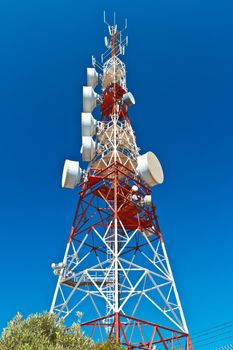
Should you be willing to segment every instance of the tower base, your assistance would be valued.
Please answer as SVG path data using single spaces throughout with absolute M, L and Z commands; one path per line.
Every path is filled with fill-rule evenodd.
M 189 334 L 169 328 L 150 322 L 144 320 L 118 313 L 109 315 L 80 324 L 82 328 L 91 328 L 90 337 L 100 341 L 105 341 L 108 339 L 113 339 L 113 341 L 121 345 L 122 349 L 133 350 L 133 349 L 150 350 L 157 350 L 161 349 L 172 350 L 193 350 Z

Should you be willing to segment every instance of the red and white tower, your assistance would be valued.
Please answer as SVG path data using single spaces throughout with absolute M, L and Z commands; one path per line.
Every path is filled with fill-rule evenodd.
M 110 36 L 105 38 L 106 51 L 102 56 L 101 64 L 92 58 L 93 67 L 87 69 L 87 86 L 83 86 L 82 141 L 82 160 L 88 162 L 87 170 L 81 170 L 78 161 L 66 160 L 62 178 L 62 186 L 66 188 L 79 188 L 79 198 L 63 261 L 52 265 L 58 280 L 50 310 L 59 317 L 63 317 L 69 322 L 74 322 L 77 311 L 82 313 L 82 328 L 96 340 L 103 341 L 110 337 L 127 349 L 192 349 L 191 343 L 184 315 L 157 218 L 151 195 L 151 187 L 163 183 L 163 172 L 157 157 L 151 152 L 141 155 L 137 146 L 134 132 L 130 123 L 129 108 L 135 103 L 133 95 L 128 90 L 126 84 L 126 68 L 118 56 L 123 55 L 129 39 L 123 38 L 122 31 L 118 31 L 116 24 L 110 25 L 106 21 Z M 92 112 L 99 105 L 100 109 L 98 121 L 93 117 Z M 99 89 L 99 93 L 95 92 L 95 88 Z

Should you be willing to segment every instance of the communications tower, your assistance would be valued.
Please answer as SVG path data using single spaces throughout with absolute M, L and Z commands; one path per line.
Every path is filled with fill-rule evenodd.
M 78 161 L 65 160 L 62 178 L 62 187 L 73 189 L 77 187 L 79 191 L 79 198 L 63 260 L 57 264 L 53 263 L 52 267 L 58 279 L 50 311 L 55 313 L 57 318 L 64 317 L 69 324 L 75 321 L 77 311 L 82 313 L 81 326 L 95 341 L 105 341 L 109 337 L 126 349 L 192 349 L 189 333 L 164 243 L 151 195 L 151 187 L 163 183 L 163 172 L 159 161 L 152 151 L 141 155 L 130 120 L 129 112 L 130 106 L 135 104 L 134 96 L 127 89 L 125 65 L 119 57 L 123 55 L 128 42 L 128 37 L 122 37 L 127 25 L 119 31 L 115 22 L 111 25 L 104 19 L 110 35 L 104 39 L 107 49 L 101 57 L 101 64 L 92 58 L 92 68 L 87 68 L 87 85 L 83 87 L 83 112 L 81 116 L 82 140 L 81 152 L 83 161 L 88 162 L 86 171 L 81 169 Z M 92 112 L 97 107 L 98 120 L 93 117 Z

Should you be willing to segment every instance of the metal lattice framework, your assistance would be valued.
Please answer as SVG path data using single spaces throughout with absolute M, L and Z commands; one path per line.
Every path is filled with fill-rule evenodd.
M 53 313 L 68 320 L 78 311 L 83 311 L 82 325 L 96 339 L 103 341 L 110 337 L 128 349 L 192 349 L 185 319 L 159 225 L 154 205 L 146 205 L 144 198 L 151 195 L 151 190 L 140 177 L 137 170 L 137 162 L 139 151 L 128 113 L 128 106 L 122 102 L 122 97 L 127 91 L 124 63 L 118 57 L 124 50 L 128 39 L 122 39 L 115 23 L 109 27 L 110 38 L 107 42 L 108 50 L 103 56 L 103 60 L 107 58 L 102 68 L 102 78 L 101 117 L 98 123 L 96 138 L 97 145 L 94 157 L 89 163 L 82 183 L 77 207 L 63 261 L 60 265 L 58 280 L 51 307 Z M 157 324 L 157 320 L 166 322 L 164 326 Z M 93 59 L 94 66 L 100 69 L 100 65 Z M 147 318 L 146 309 L 150 311 Z

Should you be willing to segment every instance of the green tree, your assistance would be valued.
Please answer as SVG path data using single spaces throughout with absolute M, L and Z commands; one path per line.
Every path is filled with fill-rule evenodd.
M 99 350 L 119 350 L 123 349 L 120 345 L 116 344 L 113 339 L 110 339 L 105 343 L 96 344 L 96 348 Z
M 0 340 L 0 350 L 93 350 L 97 348 L 91 340 L 82 334 L 79 325 L 75 325 L 67 330 L 62 320 L 57 323 L 55 321 L 54 315 L 47 313 L 43 314 L 37 314 L 29 316 L 25 321 L 22 316 L 23 315 L 18 314 L 14 317 L 3 331 Z

